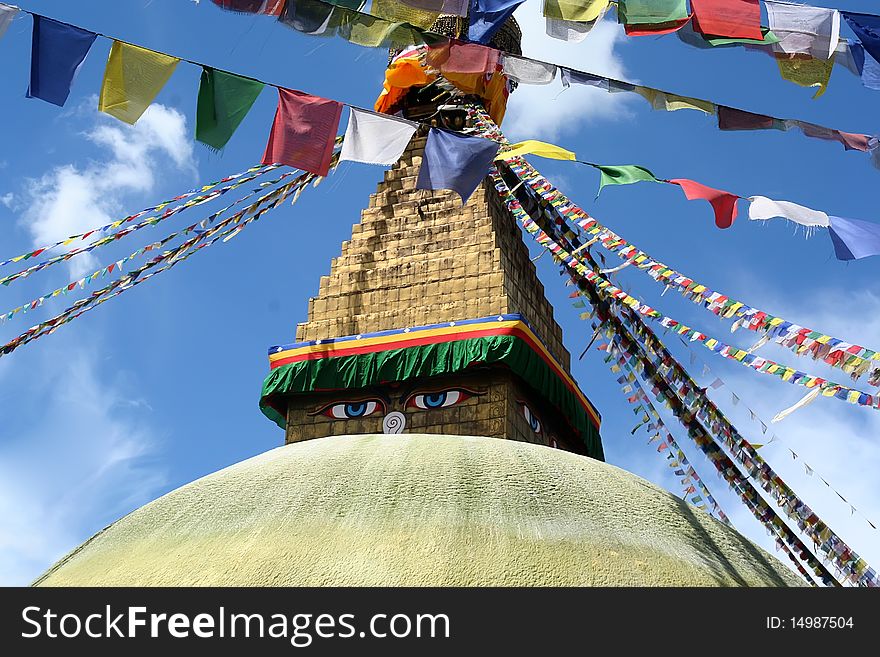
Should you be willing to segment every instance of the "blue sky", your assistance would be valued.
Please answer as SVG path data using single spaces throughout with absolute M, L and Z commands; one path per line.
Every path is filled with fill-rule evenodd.
M 309 188 L 296 205 L 279 208 L 229 242 L 212 248 L 0 361 L 0 584 L 26 584 L 64 553 L 123 514 L 189 481 L 282 444 L 283 435 L 256 408 L 269 345 L 293 342 L 296 323 L 305 319 L 307 303 L 382 175 L 382 168 L 346 163 L 317 189 Z M 199 69 L 183 63 L 145 117 L 133 129 L 95 111 L 109 40 L 98 39 L 64 109 L 24 97 L 28 79 L 31 19 L 22 16 L 0 42 L 4 73 L 0 82 L 0 259 L 103 223 L 260 162 L 276 103 L 274 90 L 266 89 L 222 155 L 213 153 L 191 140 Z M 560 93 L 559 81 L 548 87 L 522 87 L 513 95 L 505 127 L 508 137 L 553 140 L 592 162 L 645 165 L 664 178 L 686 177 L 733 192 L 791 201 L 841 216 L 878 221 L 872 194 L 880 175 L 866 156 L 791 132 L 718 132 L 713 119 L 696 112 L 656 113 L 638 96 L 573 89 Z M 880 259 L 839 263 L 824 232 L 808 238 L 780 220 L 757 226 L 742 215 L 730 231 L 716 230 L 708 204 L 686 201 L 675 187 L 648 184 L 608 189 L 594 202 L 598 174 L 578 165 L 536 160 L 543 173 L 601 221 L 662 261 L 717 289 L 794 321 L 870 347 L 880 348 L 880 299 L 875 285 Z M 222 12 L 207 1 L 142 0 L 69 3 L 21 0 L 23 7 L 152 48 L 311 93 L 370 107 L 381 87 L 386 52 L 299 34 L 269 19 Z M 853 132 L 876 133 L 880 97 L 839 66 L 824 97 L 814 102 L 811 91 L 783 81 L 769 56 L 740 49 L 697 51 L 672 36 L 629 38 L 607 18 L 583 43 L 569 44 L 544 38 L 539 2 L 530 0 L 516 12 L 525 30 L 524 54 L 775 116 L 807 120 Z M 874 523 L 880 516 L 880 413 L 822 398 L 772 428 L 781 440 L 761 450 L 766 459 L 850 545 L 876 567 L 880 562 L 880 536 L 802 466 L 805 460 Z M 680 494 L 677 481 L 643 435 L 629 436 L 634 417 L 598 353 L 574 364 L 573 373 L 604 416 L 603 437 L 608 461 Z M 748 439 L 764 442 L 746 407 L 767 420 L 805 392 L 701 351 L 713 374 L 702 377 L 700 362 L 691 369 L 704 383 L 720 375 L 728 384 L 715 395 Z M 728 323 L 661 289 L 639 271 L 622 271 L 621 286 L 670 315 L 745 348 L 756 335 L 730 334 Z M 579 355 L 590 336 L 548 258 L 539 260 L 539 270 L 572 354 Z M 678 440 L 740 531 L 772 550 L 763 532 L 682 434 Z M 60 265 L 0 291 L 4 311 L 70 281 L 71 269 Z M 96 262 L 108 263 L 211 212 L 204 208 L 146 230 L 121 249 L 95 252 Z M 769 344 L 760 354 L 845 383 L 843 375 Z M 58 301 L 0 327 L 2 342 L 65 307 Z M 849 0 L 840 7 L 861 12 L 877 8 L 869 0 Z M 691 357 L 671 336 L 666 340 L 687 365 Z M 730 389 L 744 401 L 733 407 Z

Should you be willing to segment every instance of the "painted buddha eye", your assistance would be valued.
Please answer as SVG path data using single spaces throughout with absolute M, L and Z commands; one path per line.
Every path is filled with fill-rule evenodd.
M 318 412 L 326 416 L 337 419 L 356 419 L 370 416 L 380 410 L 384 412 L 384 404 L 378 400 L 364 400 L 358 401 L 335 403 L 327 406 Z
M 524 416 L 533 432 L 539 435 L 542 431 L 542 426 L 540 421 L 527 405 L 521 402 Z
M 406 403 L 406 407 L 411 408 L 416 408 L 428 410 L 453 406 L 464 401 L 474 394 L 461 389 L 451 389 L 449 390 L 421 393 L 410 396 Z

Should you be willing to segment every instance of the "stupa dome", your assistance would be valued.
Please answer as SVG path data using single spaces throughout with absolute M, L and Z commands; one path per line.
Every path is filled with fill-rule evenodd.
M 41 585 L 126 586 L 200 585 L 222 586 L 403 585 L 480 586 L 584 585 L 789 586 L 801 581 L 777 560 L 722 523 L 641 478 L 594 459 L 535 444 L 492 438 L 425 434 L 367 435 L 332 436 L 279 447 L 183 486 L 113 523 L 62 559 L 35 583 Z

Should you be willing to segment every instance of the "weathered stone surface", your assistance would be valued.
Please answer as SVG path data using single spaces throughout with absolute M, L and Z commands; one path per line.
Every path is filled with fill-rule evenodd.
M 348 241 L 343 242 L 341 255 L 332 261 L 330 275 L 320 277 L 318 296 L 309 303 L 308 321 L 297 326 L 297 341 L 323 339 L 511 313 L 522 313 L 559 362 L 568 370 L 570 357 L 562 343 L 562 334 L 514 220 L 506 212 L 492 187 L 483 182 L 464 207 L 453 192 L 431 192 L 414 189 L 426 138 L 414 138 L 399 162 L 385 173 Z
M 124 517 L 75 550 L 36 582 L 40 585 L 465 585 L 469 586 L 626 585 L 767 586 L 798 585 L 798 578 L 765 552 L 703 512 L 630 473 L 586 457 L 512 440 L 442 435 L 358 435 L 313 440 L 278 448 L 188 484 Z

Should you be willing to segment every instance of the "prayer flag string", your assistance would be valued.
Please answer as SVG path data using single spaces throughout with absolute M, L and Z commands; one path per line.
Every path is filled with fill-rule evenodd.
M 771 536 L 775 535 L 775 546 L 783 551 L 807 583 L 815 587 L 815 581 L 789 544 L 802 555 L 809 554 L 802 542 L 778 523 L 768 523 L 767 503 L 748 480 L 713 441 L 694 441 L 718 471 L 719 475 L 762 523 Z M 659 392 L 660 386 L 654 384 L 650 376 L 650 368 L 645 368 L 640 361 L 627 358 L 620 346 L 619 337 L 611 331 L 607 331 L 611 341 L 607 348 L 609 356 L 604 360 L 611 365 L 612 372 L 625 371 L 625 380 L 641 390 L 643 402 L 654 420 L 654 426 L 657 431 L 648 442 L 657 439 L 663 432 L 667 437 L 667 443 L 675 451 L 669 455 L 672 459 L 669 467 L 683 466 L 675 472 L 686 475 L 683 484 L 691 480 L 697 481 L 708 498 L 714 500 L 703 482 L 697 477 L 696 473 L 666 427 L 638 380 L 636 372 L 640 372 L 647 383 Z M 823 573 L 821 566 L 811 556 L 801 556 L 821 579 Z M 732 527 L 727 517 L 715 503 L 720 520 Z M 658 399 L 672 410 L 673 406 L 666 396 L 658 394 Z M 649 421 L 648 428 L 653 427 Z
M 225 183 L 231 182 L 249 174 L 260 175 L 277 167 L 277 165 L 260 165 L 239 173 L 228 176 L 222 179 L 194 189 L 154 206 L 142 210 L 134 214 L 109 224 L 91 229 L 83 233 L 70 236 L 53 244 L 46 245 L 0 262 L 0 267 L 21 261 L 36 257 L 44 252 L 60 246 L 66 246 L 77 240 L 83 240 L 97 233 L 101 233 L 115 229 L 124 224 L 139 218 L 149 213 L 162 210 L 172 203 L 190 198 L 196 195 L 202 195 Z M 247 178 L 250 180 L 257 176 Z
M 603 225 L 563 194 L 525 160 L 508 161 L 509 168 L 571 227 L 569 231 L 573 237 L 576 231 L 583 231 L 587 238 L 615 254 L 665 287 L 677 289 L 683 296 L 705 307 L 719 317 L 737 320 L 733 328 L 746 328 L 764 335 L 800 356 L 807 356 L 843 370 L 855 380 L 875 368 L 869 380 L 870 385 L 880 384 L 880 352 L 802 326 L 736 300 L 686 276 L 655 259 Z M 473 111 L 472 116 L 484 136 L 499 139 L 500 133 L 488 117 Z
M 226 242 L 238 235 L 246 226 L 258 220 L 267 211 L 277 207 L 292 195 L 294 203 L 309 182 L 318 183 L 320 176 L 307 172 L 282 186 L 262 196 L 253 204 L 189 239 L 174 249 L 161 253 L 139 268 L 116 279 L 103 288 L 94 292 L 88 297 L 78 300 L 66 309 L 53 317 L 32 327 L 4 345 L 0 349 L 0 357 L 10 354 L 18 348 L 43 336 L 51 334 L 61 326 L 74 320 L 95 307 L 154 276 L 165 271 L 199 251 L 220 241 Z M 152 273 L 148 271 L 160 265 L 164 265 Z
M 36 272 L 65 261 L 83 253 L 88 253 L 99 247 L 115 242 L 147 226 L 153 226 L 191 207 L 209 202 L 238 187 L 267 173 L 270 169 L 265 169 L 255 174 L 241 178 L 229 185 L 214 190 L 209 194 L 197 196 L 184 203 L 168 209 L 160 215 L 146 219 L 134 225 L 106 235 L 84 247 L 74 249 L 59 255 L 50 258 L 18 272 L 0 279 L 0 284 L 7 286 L 17 279 L 27 277 Z
M 836 580 L 792 532 L 748 482 L 748 488 L 740 493 L 745 504 L 767 528 L 790 545 L 806 560 L 826 584 L 838 584 Z M 586 268 L 561 247 L 533 220 L 510 191 L 500 174 L 496 172 L 492 173 L 496 188 L 504 203 L 516 219 L 531 236 L 563 265 L 571 269 L 571 274 L 577 276 Z M 689 429 L 689 434 L 707 455 L 720 472 L 728 472 L 728 476 L 735 477 L 727 471 L 739 472 L 712 437 L 695 416 L 687 415 L 685 426 Z M 672 390 L 666 398 L 670 403 L 676 403 L 679 416 L 685 405 Z M 626 330 L 618 320 L 619 327 L 607 327 L 609 337 L 626 335 Z M 606 324 L 612 319 L 607 303 L 599 319 Z M 636 362 L 653 370 L 652 364 L 645 359 L 635 358 Z M 734 456 L 740 454 L 733 446 Z M 660 383 L 666 381 L 660 377 Z
M 70 282 L 64 286 L 0 315 L 0 324 L 5 323 L 19 313 L 23 314 L 43 305 L 46 300 L 65 295 L 79 287 L 83 289 L 95 280 L 112 273 L 117 268 L 121 274 L 125 264 L 134 259 L 149 252 L 159 249 L 179 236 L 204 231 L 216 219 L 234 207 L 248 200 L 267 187 L 273 186 L 298 173 L 294 171 L 284 173 L 273 180 L 261 182 L 259 186 L 251 192 L 205 218 L 167 236 L 161 240 L 138 249 L 129 255 L 108 265 L 102 267 L 90 274 L 79 279 Z M 132 231 L 155 222 L 156 221 L 144 222 L 127 230 Z M 244 184 L 247 179 L 241 179 L 236 185 Z M 106 239 L 119 239 L 120 235 L 119 236 Z
M 691 502 L 699 508 L 706 510 L 710 507 L 717 515 L 719 520 L 732 527 L 729 519 L 696 471 L 690 463 L 665 424 L 642 386 L 628 366 L 625 359 L 619 358 L 616 362 L 626 373 L 617 379 L 624 395 L 631 395 L 626 399 L 633 407 L 634 412 L 644 409 L 650 418 L 648 422 L 641 422 L 633 432 L 646 425 L 650 436 L 649 444 L 661 438 L 660 446 L 656 450 L 661 453 L 667 452 L 668 465 L 681 480 L 681 484 L 685 487 L 684 496 L 686 500 L 691 494 L 696 495 L 695 487 L 699 487 L 705 499 L 691 498 Z M 607 363 L 613 363 L 613 356 L 606 358 Z
M 665 370 L 671 370 L 685 397 L 692 402 L 684 406 L 689 410 L 691 423 L 697 422 L 696 427 L 701 428 L 698 418 L 708 423 L 750 475 L 765 488 L 822 552 L 852 583 L 867 586 L 880 586 L 880 579 L 864 560 L 855 553 L 807 506 L 795 494 L 769 466 L 749 442 L 745 441 L 715 405 L 691 379 L 648 327 L 643 324 L 637 315 L 627 314 L 628 308 L 621 304 L 622 312 L 633 327 L 638 326 L 640 336 L 661 360 Z M 596 295 L 595 301 L 604 300 L 605 308 L 599 318 L 603 323 L 613 318 L 608 308 L 617 301 L 591 285 L 585 275 L 590 270 L 563 248 L 533 220 L 509 191 L 501 176 L 497 172 L 492 175 L 500 194 L 511 212 L 529 234 L 548 251 L 588 289 Z M 623 334 L 622 325 L 613 332 Z
M 442 50 L 461 41 L 405 23 L 393 23 L 388 21 L 387 29 L 383 31 L 376 26 L 381 19 L 364 12 L 343 5 L 343 1 L 327 2 L 320 0 L 297 0 L 287 4 L 277 18 L 286 25 L 307 34 L 321 36 L 339 34 L 353 42 L 372 47 L 387 46 L 403 48 L 424 43 L 429 50 L 433 45 Z M 507 55 L 511 60 L 532 62 L 543 70 L 563 71 L 563 78 L 577 82 L 582 79 L 590 80 L 592 84 L 608 91 L 641 93 L 646 90 L 652 95 L 687 100 L 690 106 L 717 109 L 722 107 L 713 101 L 688 97 L 659 89 L 637 85 L 616 79 L 563 66 L 486 46 L 480 44 L 479 48 L 496 51 L 495 62 Z M 805 136 L 829 139 L 824 135 L 837 133 L 846 134 L 850 133 L 790 119 L 767 117 L 770 122 L 767 127 L 792 126 L 801 128 Z M 352 25 L 359 21 L 369 26 L 371 30 L 380 32 L 390 38 L 364 41 L 353 37 Z M 874 151 L 880 145 L 880 141 L 869 135 L 861 135 Z M 397 39 L 389 37 L 399 28 L 404 28 L 406 39 L 397 44 Z M 734 108 L 724 107 L 751 116 L 765 116 Z M 339 26 L 332 24 L 337 13 Z M 422 38 L 418 41 L 411 38 L 418 35 Z M 463 46 L 478 46 L 464 42 Z M 726 129 L 720 122 L 719 129 Z M 336 29 L 345 26 L 349 29 Z
M 801 459 L 806 476 L 815 476 L 844 503 L 849 507 L 852 514 L 858 513 L 872 529 L 877 530 L 877 525 L 854 506 L 829 483 L 819 471 Z M 691 348 L 690 343 L 679 336 L 681 342 L 691 354 L 693 364 L 702 364 L 703 373 L 709 376 L 714 376 L 712 368 Z M 723 387 L 729 390 L 732 402 L 737 405 L 742 400 L 721 377 L 715 376 L 708 387 L 717 390 Z M 748 412 L 751 419 L 760 426 L 761 433 L 766 436 L 769 428 L 768 423 L 763 420 L 758 413 L 746 404 L 745 408 Z M 771 432 L 769 440 L 760 447 L 766 447 L 773 443 L 778 442 L 786 447 L 795 460 L 801 457 L 781 438 L 776 434 Z M 756 449 L 760 449 L 756 444 Z

